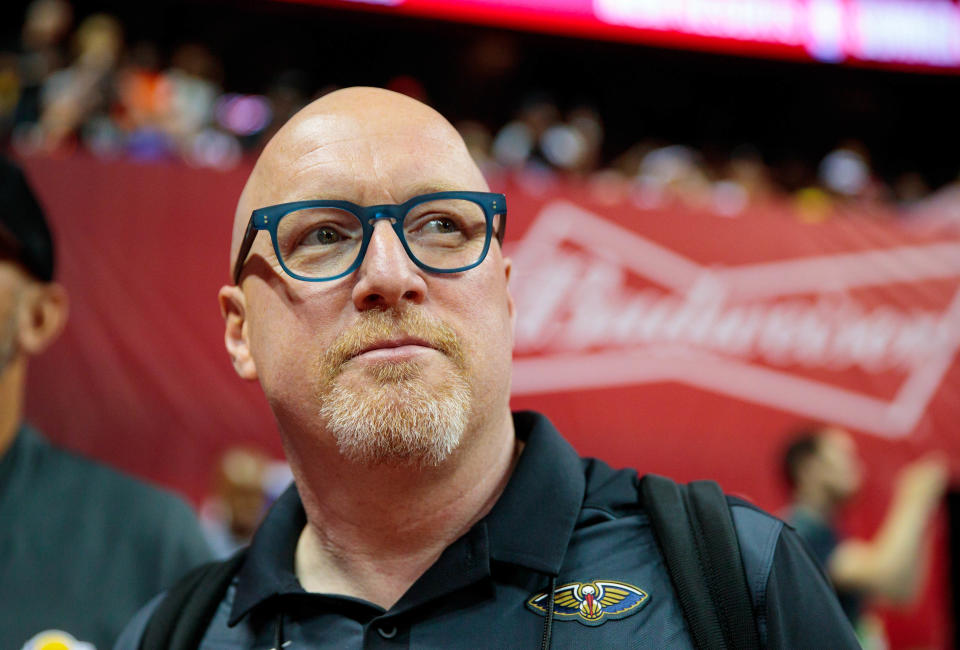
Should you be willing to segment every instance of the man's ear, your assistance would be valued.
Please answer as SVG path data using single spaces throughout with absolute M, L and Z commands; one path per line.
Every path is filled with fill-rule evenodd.
M 254 380 L 258 377 L 255 363 L 250 352 L 246 314 L 245 296 L 240 288 L 235 285 L 227 285 L 220 288 L 218 295 L 221 313 L 225 321 L 225 333 L 224 337 L 225 345 L 236 373 L 243 379 Z
M 515 333 L 516 315 L 515 303 L 510 290 L 509 283 L 512 267 L 512 260 L 509 258 L 503 258 L 506 289 L 508 303 L 507 305 L 511 323 L 511 331 Z
M 66 323 L 68 312 L 68 298 L 65 290 L 59 283 L 50 283 L 30 282 L 24 289 L 17 306 L 18 330 L 18 340 L 20 348 L 29 355 L 35 355 L 41 352 L 58 337 Z

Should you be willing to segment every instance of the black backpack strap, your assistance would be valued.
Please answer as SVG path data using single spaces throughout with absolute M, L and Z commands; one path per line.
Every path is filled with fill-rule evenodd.
M 696 481 L 687 486 L 679 485 L 667 478 L 655 475 L 646 475 L 639 481 L 642 503 L 649 517 L 696 647 L 700 650 L 751 650 L 760 648 L 754 613 L 737 540 L 728 504 L 719 486 L 713 481 Z
M 206 630 L 226 592 L 229 585 L 245 557 L 245 548 L 224 561 L 207 563 L 191 571 L 169 590 L 149 619 L 139 646 L 139 650 L 195 650 L 199 645 Z
M 710 568 L 706 573 L 713 600 L 717 607 L 728 647 L 740 650 L 752 650 L 761 648 L 751 595 L 728 502 L 719 485 L 713 481 L 693 481 L 687 485 L 688 508 L 694 515 L 690 521 L 699 523 L 701 557 L 707 558 L 705 565 Z

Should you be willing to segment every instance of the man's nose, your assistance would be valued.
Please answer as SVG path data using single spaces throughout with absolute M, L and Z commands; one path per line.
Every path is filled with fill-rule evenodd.
M 363 261 L 358 271 L 358 280 L 353 290 L 353 298 L 357 310 L 395 307 L 405 300 L 419 305 L 425 299 L 427 290 L 425 279 L 421 271 L 408 256 L 401 241 L 392 228 L 388 219 L 381 219 L 375 223 L 374 230 Z

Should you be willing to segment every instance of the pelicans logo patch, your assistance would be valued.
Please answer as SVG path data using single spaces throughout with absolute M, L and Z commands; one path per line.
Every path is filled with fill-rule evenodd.
M 608 580 L 598 580 L 584 583 L 569 583 L 555 589 L 554 616 L 557 620 L 575 620 L 585 625 L 596 626 L 603 624 L 607 619 L 621 619 L 636 613 L 649 599 L 649 595 L 641 589 L 623 582 Z M 526 605 L 533 612 L 546 616 L 549 600 L 549 592 L 540 592 L 527 600 Z

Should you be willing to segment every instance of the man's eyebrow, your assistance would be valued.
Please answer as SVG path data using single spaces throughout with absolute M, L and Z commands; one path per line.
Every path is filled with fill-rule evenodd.
M 452 191 L 465 191 L 468 189 L 461 185 L 443 182 L 433 183 L 415 186 L 403 200 L 407 200 L 416 196 L 437 192 Z

